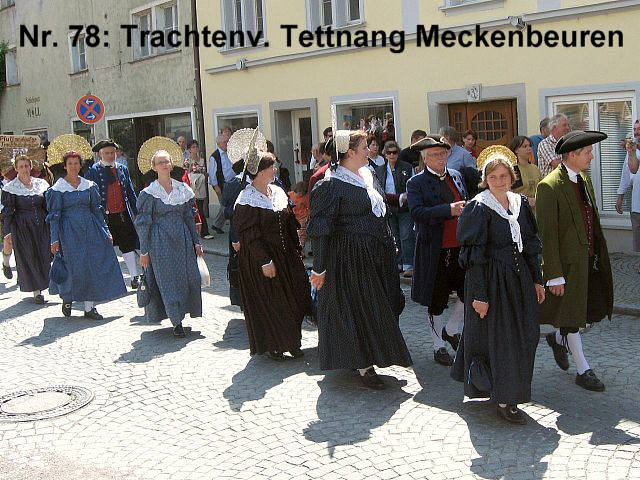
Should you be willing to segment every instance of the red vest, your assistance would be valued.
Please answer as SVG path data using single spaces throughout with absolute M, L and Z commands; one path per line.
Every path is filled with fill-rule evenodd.
M 457 239 L 456 233 L 458 221 L 458 217 L 455 217 L 445 220 L 444 224 L 442 242 L 441 248 L 455 248 L 460 246 L 460 245 Z M 458 202 L 462 200 L 462 198 L 451 177 L 447 175 L 444 180 L 454 196 L 454 202 Z
M 118 180 L 118 176 L 117 171 L 115 167 L 111 167 L 112 173 L 116 179 L 113 183 L 109 184 L 107 188 L 107 213 L 110 214 L 116 213 L 120 213 L 125 211 L 125 205 L 122 190 L 120 184 Z
M 585 200 L 578 184 L 572 182 L 580 208 L 588 238 L 589 248 L 589 256 L 592 257 L 595 255 L 594 242 L 594 223 L 595 217 L 593 207 Z

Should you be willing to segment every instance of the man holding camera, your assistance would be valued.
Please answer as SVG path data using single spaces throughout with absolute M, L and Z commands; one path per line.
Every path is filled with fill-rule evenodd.
M 640 158 L 640 118 L 635 123 L 633 128 L 634 138 L 626 139 L 624 143 L 624 147 L 627 152 L 618 189 L 618 196 L 616 204 L 616 210 L 619 214 L 623 213 L 622 206 L 625 194 L 629 186 L 632 185 L 631 220 L 633 235 L 633 250 L 640 253 L 640 173 L 638 173 Z

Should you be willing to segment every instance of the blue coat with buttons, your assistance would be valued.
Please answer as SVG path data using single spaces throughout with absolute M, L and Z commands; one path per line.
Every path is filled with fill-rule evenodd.
M 137 200 L 137 196 L 133 186 L 127 166 L 117 162 L 115 164 L 117 176 L 117 181 L 119 182 L 123 196 L 126 209 L 132 221 L 138 212 L 136 206 Z M 103 211 L 106 213 L 107 209 L 107 193 L 108 185 L 106 169 L 100 162 L 97 162 L 90 167 L 85 176 L 88 180 L 95 182 L 98 188 L 100 194 Z
M 441 197 L 440 180 L 434 175 L 425 170 L 412 177 L 407 183 L 407 198 L 410 211 L 416 226 L 416 242 L 411 296 L 414 301 L 425 306 L 430 306 L 441 247 L 445 220 L 452 219 L 450 205 Z M 446 169 L 463 200 L 467 200 L 468 196 L 462 175 L 458 171 L 451 169 Z

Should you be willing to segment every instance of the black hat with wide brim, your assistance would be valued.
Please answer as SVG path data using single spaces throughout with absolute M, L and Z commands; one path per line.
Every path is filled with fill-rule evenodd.
M 566 134 L 558 140 L 555 149 L 555 153 L 558 155 L 571 152 L 590 145 L 601 142 L 607 138 L 607 134 L 599 131 L 589 131 L 575 130 Z
M 444 137 L 437 135 L 428 135 L 428 136 L 416 142 L 409 147 L 413 150 L 420 151 L 430 148 L 434 148 L 438 147 L 447 149 L 447 150 L 451 148 L 449 144 L 445 142 Z
M 107 140 L 102 140 L 94 145 L 92 149 L 93 152 L 99 152 L 102 148 L 109 147 L 113 147 L 116 149 L 120 149 L 121 147 L 114 141 L 110 139 L 105 139 Z

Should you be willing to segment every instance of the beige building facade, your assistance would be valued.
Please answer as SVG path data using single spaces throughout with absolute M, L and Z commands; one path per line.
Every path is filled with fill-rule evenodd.
M 141 144 L 151 136 L 162 135 L 174 138 L 183 134 L 188 140 L 197 136 L 197 110 L 195 106 L 194 56 L 191 48 L 155 48 L 135 41 L 130 48 L 126 43 L 126 31 L 119 27 L 124 24 L 167 31 L 191 22 L 191 2 L 187 0 L 56 0 L 41 1 L 21 0 L 2 0 L 0 12 L 0 40 L 9 44 L 5 73 L 7 84 L 0 94 L 0 133 L 33 133 L 50 140 L 60 134 L 74 132 L 83 136 L 91 142 L 110 137 L 124 146 L 135 183 L 142 186 L 134 160 Z M 105 117 L 93 126 L 83 124 L 76 113 L 76 102 L 86 94 L 96 95 L 105 103 Z M 48 46 L 20 46 L 19 25 L 38 26 L 52 31 Z M 91 48 L 89 25 L 96 25 L 100 30 L 100 44 Z M 70 25 L 82 26 L 74 47 L 73 42 L 76 31 Z
M 433 132 L 449 124 L 461 131 L 471 128 L 478 131 L 483 144 L 506 143 L 516 134 L 537 135 L 540 118 L 559 112 L 567 113 L 573 128 L 603 129 L 611 137 L 597 148 L 591 172 L 611 250 L 631 250 L 629 213 L 621 216 L 615 213 L 616 192 L 625 155 L 618 142 L 629 134 L 640 109 L 640 82 L 633 64 L 640 35 L 636 20 L 640 17 L 640 0 L 401 0 L 390 2 L 367 0 L 225 0 L 198 3 L 199 21 L 217 29 L 263 30 L 263 42 L 255 47 L 201 48 L 205 131 L 215 133 L 225 126 L 234 128 L 259 126 L 275 145 L 276 152 L 289 171 L 293 183 L 304 178 L 312 144 L 320 140 L 325 127 L 357 126 L 366 115 L 392 113 L 397 137 L 402 147 L 408 145 L 411 132 L 418 128 Z M 456 33 L 471 29 L 473 41 L 477 24 L 481 31 L 506 37 L 513 31 L 531 28 L 552 39 L 576 31 L 578 43 L 586 30 L 585 47 L 500 47 L 426 46 L 418 25 L 428 32 L 433 24 Z M 390 41 L 393 29 L 405 32 L 404 52 L 392 53 L 391 47 L 361 48 L 350 46 L 301 46 L 298 37 L 303 29 L 314 32 L 318 26 L 353 32 L 382 30 Z M 207 151 L 214 149 L 213 134 L 207 134 Z M 291 46 L 287 46 L 288 29 L 291 34 Z M 593 31 L 602 30 L 603 40 Z

